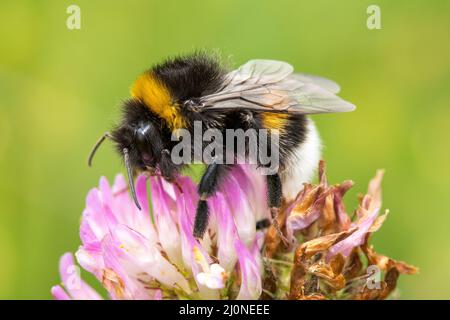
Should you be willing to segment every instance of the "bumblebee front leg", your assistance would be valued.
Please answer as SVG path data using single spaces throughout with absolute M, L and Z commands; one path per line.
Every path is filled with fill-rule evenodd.
M 171 159 L 171 155 L 169 150 L 164 148 L 161 152 L 160 169 L 162 177 L 166 180 L 173 183 L 175 181 L 174 176 L 176 169 Z
M 194 229 L 193 233 L 195 238 L 202 239 L 208 225 L 209 214 L 209 210 L 207 202 L 207 198 L 214 195 L 217 190 L 220 181 L 223 177 L 229 170 L 229 166 L 213 163 L 208 165 L 202 177 L 198 187 L 198 192 L 200 196 L 200 199 L 198 203 L 197 208 L 194 225 Z

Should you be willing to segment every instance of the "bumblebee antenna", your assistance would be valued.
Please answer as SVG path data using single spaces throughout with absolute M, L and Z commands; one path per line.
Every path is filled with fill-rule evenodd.
M 91 150 L 89 154 L 88 161 L 88 165 L 89 167 L 92 166 L 92 162 L 94 155 L 95 155 L 97 150 L 107 137 L 108 138 L 114 141 L 114 139 L 110 134 L 109 132 L 105 132 L 97 141 Z
M 130 190 L 131 193 L 136 206 L 137 206 L 138 209 L 141 210 L 141 207 L 137 198 L 135 189 L 134 184 L 131 167 L 129 160 L 128 148 L 124 148 L 123 150 L 125 166 L 126 168 L 127 174 Z

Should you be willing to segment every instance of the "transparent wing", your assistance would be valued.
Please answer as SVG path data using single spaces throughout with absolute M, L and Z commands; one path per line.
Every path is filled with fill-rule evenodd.
M 230 88 L 244 83 L 248 85 L 265 84 L 278 82 L 285 78 L 293 72 L 293 67 L 289 64 L 284 62 L 272 60 L 250 60 L 245 64 L 228 74 L 225 81 L 227 84 L 226 88 Z
M 324 78 L 302 74 L 293 74 L 292 66 L 284 62 L 268 60 L 253 60 L 228 74 L 223 88 L 219 92 L 201 98 L 200 102 L 202 106 L 201 111 L 233 109 L 248 109 L 272 112 L 290 112 L 302 114 L 308 114 L 338 112 L 346 112 L 354 110 L 355 106 L 335 95 L 339 90 L 339 86 L 332 81 Z
M 340 92 L 340 86 L 332 80 L 317 76 L 303 73 L 296 73 L 291 75 L 291 77 L 299 81 L 306 83 L 312 83 L 319 86 L 328 91 L 334 94 L 336 94 Z

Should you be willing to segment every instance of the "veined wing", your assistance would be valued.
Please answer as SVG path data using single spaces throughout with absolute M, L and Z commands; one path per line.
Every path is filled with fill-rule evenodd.
M 304 114 L 339 112 L 347 112 L 355 109 L 354 105 L 335 95 L 339 90 L 339 86 L 332 81 L 324 78 L 303 74 L 293 74 L 293 67 L 284 62 L 269 60 L 252 60 L 227 75 L 223 87 L 219 92 L 200 98 L 201 111 L 235 109 L 248 109 L 272 112 L 290 112 Z

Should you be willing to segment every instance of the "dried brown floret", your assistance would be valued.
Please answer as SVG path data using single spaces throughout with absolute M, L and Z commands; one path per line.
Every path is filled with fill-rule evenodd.
M 395 288 L 400 274 L 414 274 L 418 272 L 418 268 L 376 253 L 369 243 L 370 235 L 381 227 L 387 217 L 388 211 L 378 216 L 382 202 L 381 183 L 384 171 L 378 170 L 375 177 L 370 181 L 367 194 L 359 196 L 359 205 L 352 218 L 347 213 L 343 200 L 345 193 L 353 186 L 353 182 L 349 180 L 333 186 L 328 185 L 325 169 L 325 164 L 322 160 L 319 165 L 319 185 L 305 184 L 304 188 L 292 203 L 284 203 L 278 219 L 279 224 L 293 245 L 289 248 L 284 246 L 273 228 L 266 234 L 266 257 L 290 258 L 294 264 L 270 264 L 270 272 L 265 276 L 264 289 L 274 293 L 281 288 L 289 287 L 288 299 L 299 300 L 340 299 L 354 299 L 361 300 L 386 299 Z M 288 280 L 284 275 L 289 274 Z

